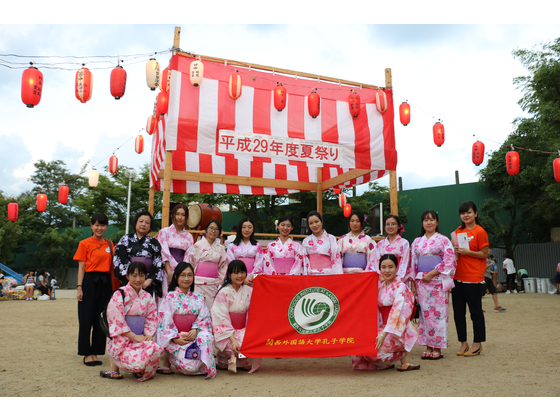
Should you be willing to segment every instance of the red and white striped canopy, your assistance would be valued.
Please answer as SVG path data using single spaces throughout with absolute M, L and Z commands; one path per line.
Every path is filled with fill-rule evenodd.
M 286 76 L 204 60 L 204 79 L 197 88 L 189 82 L 189 67 L 193 58 L 175 54 L 170 63 L 171 77 L 168 114 L 160 120 L 152 139 L 152 156 L 150 186 L 162 191 L 163 183 L 157 174 L 165 165 L 165 150 L 173 151 L 172 170 L 272 179 L 278 181 L 278 188 L 272 188 L 176 180 L 172 180 L 171 191 L 178 193 L 212 193 L 276 195 L 300 192 L 292 189 L 282 188 L 282 180 L 317 182 L 317 168 L 322 167 L 322 182 L 353 169 L 373 169 L 373 172 L 340 185 L 339 187 L 348 187 L 373 181 L 396 169 L 397 159 L 394 136 L 394 117 L 392 91 L 386 88 L 387 111 L 382 114 L 377 111 L 375 101 L 376 89 L 355 89 L 361 100 L 360 114 L 355 119 L 350 113 L 348 103 L 351 88 L 328 82 Z M 240 144 L 225 144 L 222 129 L 237 133 L 258 143 L 265 137 L 272 147 L 266 156 L 240 151 Z M 335 164 L 320 155 L 308 155 L 306 159 L 289 158 L 288 152 L 282 155 L 282 146 L 273 150 L 272 143 L 286 146 L 288 142 L 315 147 L 317 151 L 327 150 L 341 154 Z M 279 81 L 287 88 L 287 106 L 282 112 L 274 108 L 273 91 Z M 308 114 L 307 97 L 315 87 L 321 98 L 320 115 L 315 119 Z M 235 101 L 229 95 L 229 78 L 237 69 L 244 87 L 241 96 Z

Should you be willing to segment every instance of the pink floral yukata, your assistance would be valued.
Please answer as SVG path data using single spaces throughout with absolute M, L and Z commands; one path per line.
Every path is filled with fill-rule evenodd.
M 169 263 L 172 273 L 179 262 L 188 262 L 190 251 L 194 243 L 192 235 L 185 229 L 180 232 L 178 232 L 173 224 L 167 228 L 163 228 L 158 232 L 157 237 L 161 245 L 161 253 L 164 266 L 167 261 Z M 162 280 L 163 298 L 167 294 L 170 281 L 167 276 L 167 272 L 164 267 Z M 184 251 L 184 256 L 182 260 L 177 261 L 171 253 L 170 248 Z
M 373 271 L 371 267 L 372 267 L 375 260 L 375 255 L 376 243 L 374 239 L 362 232 L 360 232 L 357 236 L 350 232 L 339 238 L 338 243 L 339 249 L 343 258 L 343 265 L 344 267 L 344 255 L 347 253 L 361 253 L 366 254 L 366 268 L 364 269 L 357 267 L 349 267 L 343 268 L 343 273 L 357 273 L 367 271 Z
M 437 348 L 447 348 L 448 343 L 449 292 L 454 286 L 453 277 L 456 267 L 456 262 L 454 258 L 454 249 L 450 240 L 436 231 L 428 240 L 425 236 L 414 239 L 411 249 L 411 275 L 415 280 L 418 301 L 421 308 L 418 325 L 419 339 L 417 344 Z M 434 277 L 429 283 L 422 280 L 425 272 L 418 272 L 418 264 L 419 256 L 437 255 L 442 258 L 442 262 L 435 267 L 441 274 Z
M 384 332 L 387 332 L 384 342 L 378 351 L 376 357 L 362 356 L 352 356 L 352 363 L 355 370 L 382 370 L 402 359 L 406 352 L 410 352 L 417 340 L 418 334 L 410 319 L 412 316 L 414 308 L 414 297 L 412 293 L 400 279 L 396 277 L 387 287 L 384 281 L 379 280 L 378 299 L 378 306 L 380 309 L 378 313 L 378 335 Z M 382 306 L 391 308 L 387 318 L 387 324 L 384 323 L 381 308 Z
M 218 350 L 217 357 L 218 364 L 222 366 L 226 366 L 231 356 L 234 354 L 232 344 L 228 337 L 234 335 L 241 348 L 244 337 L 246 331 L 245 327 L 236 329 L 232 324 L 232 319 L 230 313 L 239 314 L 247 313 L 249 309 L 253 290 L 250 286 L 241 285 L 237 292 L 232 285 L 228 285 L 219 290 L 217 295 L 211 312 L 215 343 Z M 255 371 L 261 366 L 262 358 L 237 358 L 237 367 L 247 370 L 251 373 Z
M 299 275 L 303 274 L 303 250 L 301 244 L 288 238 L 284 244 L 282 242 L 279 237 L 275 241 L 268 244 L 264 257 L 264 274 L 275 275 L 283 274 L 290 275 Z M 275 270 L 274 261 L 275 258 L 293 258 L 294 260 L 293 265 L 288 273 L 280 273 Z
M 193 245 L 189 257 L 189 261 L 193 266 L 195 273 L 195 289 L 204 296 L 206 305 L 210 311 L 211 310 L 218 287 L 223 283 L 227 270 L 227 258 L 226 251 L 223 245 L 219 244 L 217 239 L 211 246 L 205 236 Z M 205 263 L 207 262 L 217 264 L 217 277 L 207 277 L 197 274 L 197 268 L 200 263 Z
M 303 266 L 305 275 L 320 275 L 343 274 L 342 259 L 336 239 L 333 235 L 328 234 L 326 230 L 323 230 L 323 233 L 319 239 L 313 233 L 304 239 L 302 244 L 303 250 Z M 312 268 L 311 269 L 310 256 L 314 254 L 325 255 L 330 258 L 331 268 L 318 269 Z
M 144 373 L 137 381 L 144 381 L 153 377 L 158 366 L 160 357 L 165 349 L 153 341 L 147 341 L 137 342 L 123 334 L 131 331 L 124 316 L 145 316 L 143 336 L 154 336 L 159 322 L 159 318 L 155 301 L 149 293 L 141 289 L 139 295 L 131 285 L 121 287 L 125 294 L 124 305 L 122 296 L 120 292 L 114 293 L 107 307 L 107 316 L 111 340 L 108 341 L 107 351 L 119 368 L 132 373 Z
M 169 352 L 171 365 L 184 375 L 192 375 L 207 374 L 206 379 L 216 378 L 216 370 L 213 352 L 213 339 L 210 313 L 204 302 L 203 294 L 189 291 L 186 295 L 177 287 L 164 298 L 160 308 L 160 314 L 161 320 L 157 330 L 157 343 Z M 196 316 L 191 328 L 200 330 L 195 340 L 201 352 L 201 356 L 199 360 L 185 358 L 185 351 L 193 342 L 181 346 L 171 341 L 179 336 L 180 332 L 174 321 L 174 315 L 189 315 Z
M 253 246 L 250 242 L 244 243 L 242 239 L 239 245 L 236 245 L 232 242 L 228 244 L 227 249 L 228 264 L 234 260 L 238 260 L 242 258 L 245 258 L 254 260 L 252 271 L 248 265 L 247 268 L 247 276 L 264 273 L 264 253 L 262 247 L 259 243 Z
M 397 273 L 397 277 L 407 284 L 410 276 L 410 245 L 408 241 L 397 234 L 396 237 L 392 243 L 386 238 L 378 242 L 375 252 L 375 258 L 369 271 L 374 271 L 380 274 L 379 265 L 380 257 L 386 254 L 392 254 L 397 257 L 399 264 Z

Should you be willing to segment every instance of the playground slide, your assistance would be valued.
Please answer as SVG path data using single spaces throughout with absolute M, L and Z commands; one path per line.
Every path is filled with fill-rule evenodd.
M 17 273 L 8 267 L 0 263 L 0 268 L 5 276 L 8 276 L 13 278 L 17 280 L 18 284 L 23 284 L 22 280 L 23 276 L 23 275 Z

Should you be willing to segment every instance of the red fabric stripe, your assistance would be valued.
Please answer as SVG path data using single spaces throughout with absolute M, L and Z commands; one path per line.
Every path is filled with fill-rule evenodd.
M 198 123 L 199 109 L 199 87 L 194 87 L 189 80 L 189 74 L 183 73 L 181 83 L 181 99 L 179 117 L 179 123 L 177 137 L 177 150 L 192 152 L 197 152 Z
M 365 103 L 362 102 L 359 116 L 353 119 L 352 117 L 355 135 L 355 163 L 357 169 L 370 169 L 371 165 L 370 133 L 368 123 Z
M 271 100 L 272 90 L 254 89 L 253 120 L 253 128 L 255 133 L 270 135 L 271 133 L 270 120 Z
M 262 179 L 263 177 L 263 159 L 255 158 L 251 164 L 251 177 L 256 178 Z M 264 188 L 262 187 L 252 187 L 252 194 L 255 195 L 263 195 L 264 193 Z
M 297 138 L 304 139 L 304 112 L 308 113 L 308 111 L 304 106 L 304 97 L 299 95 L 293 95 L 288 92 L 288 136 L 293 138 Z
M 238 160 L 232 156 L 228 155 L 225 159 L 225 171 L 226 175 L 233 175 L 238 176 Z M 227 194 L 240 194 L 240 189 L 238 185 L 226 184 L 226 188 Z
M 186 153 L 179 151 L 174 151 L 172 154 L 173 158 L 172 159 L 172 170 L 190 171 L 190 169 L 186 167 Z M 186 193 L 186 181 L 180 180 L 172 180 L 173 192 L 176 193 Z M 163 187 L 163 181 L 162 184 Z
M 386 170 L 396 170 L 397 160 L 397 151 L 395 147 L 394 122 L 394 113 L 393 94 L 392 90 L 387 90 L 386 93 L 387 97 L 388 109 L 383 115 L 383 135 L 384 139 L 385 161 Z
M 212 155 L 203 154 L 199 154 L 199 164 L 200 172 L 208 173 L 212 173 Z M 209 182 L 200 182 L 200 193 L 213 193 L 213 183 Z
M 334 143 L 338 143 L 338 137 L 337 115 L 336 100 L 321 99 L 321 121 L 322 141 L 327 142 Z
M 275 167 L 275 179 L 278 180 L 287 180 L 287 169 L 286 165 L 276 164 Z M 276 188 L 277 195 L 288 194 L 288 190 L 284 188 Z M 278 181 L 278 185 L 282 185 L 282 181 Z

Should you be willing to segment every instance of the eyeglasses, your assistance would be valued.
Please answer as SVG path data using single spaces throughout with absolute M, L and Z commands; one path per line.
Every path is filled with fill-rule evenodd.
M 392 223 L 394 224 L 387 224 L 384 226 L 389 227 L 395 227 L 399 225 Z
M 219 229 L 218 228 L 210 227 L 207 229 L 214 232 L 219 232 Z

